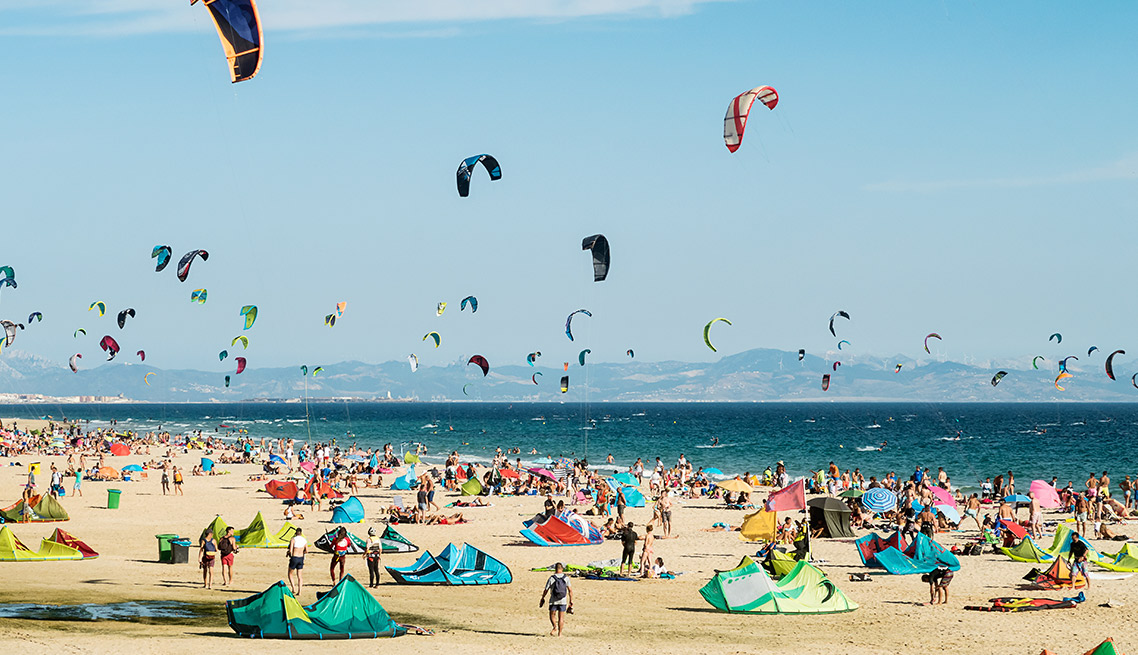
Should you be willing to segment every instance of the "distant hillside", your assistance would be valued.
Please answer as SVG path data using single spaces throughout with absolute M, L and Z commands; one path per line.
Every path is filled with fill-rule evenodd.
M 949 362 L 917 362 L 908 358 L 848 357 L 835 372 L 832 360 L 808 354 L 802 362 L 794 352 L 756 349 L 725 357 L 714 363 L 636 362 L 580 366 L 574 361 L 567 372 L 560 367 L 492 366 L 488 376 L 463 362 L 439 367 L 422 367 L 413 374 L 406 362 L 388 362 L 376 365 L 353 361 L 327 365 L 319 375 L 306 377 L 308 397 L 411 398 L 419 400 L 578 401 L 654 400 L 661 401 L 899 400 L 930 401 L 1138 401 L 1138 391 L 1124 378 L 1112 382 L 1099 367 L 1071 370 L 1075 377 L 1064 380 L 1065 392 L 1054 388 L 1055 371 L 1003 366 L 1009 373 L 996 388 L 989 383 L 998 368 Z M 231 388 L 224 387 L 224 373 L 189 370 L 166 370 L 135 363 L 106 363 L 74 374 L 65 366 L 17 351 L 7 351 L 0 358 L 0 392 L 11 394 L 41 394 L 54 397 L 117 396 L 143 401 L 188 402 L 304 398 L 306 381 L 298 367 L 251 369 L 231 377 Z M 565 374 L 571 379 L 568 393 L 560 394 L 560 379 Z M 830 391 L 821 391 L 822 375 L 831 374 Z M 142 382 L 145 373 L 154 371 L 149 387 Z M 893 372 L 897 363 L 903 364 L 901 372 Z M 531 379 L 539 371 L 536 386 Z

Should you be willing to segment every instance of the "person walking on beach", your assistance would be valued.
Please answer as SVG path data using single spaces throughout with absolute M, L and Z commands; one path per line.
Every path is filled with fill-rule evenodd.
M 653 527 L 650 523 L 646 528 L 646 532 L 639 565 L 641 573 L 641 577 L 647 578 L 651 576 L 651 567 L 653 562 L 654 552 L 654 542 Z
M 83 475 L 83 470 L 81 467 L 76 469 L 74 473 L 75 477 L 73 488 L 73 493 L 81 497 L 83 496 L 81 488 L 82 481 Z
M 670 492 L 666 489 L 658 502 L 660 509 L 661 526 L 664 534 L 664 538 L 669 538 L 671 534 L 672 502 L 670 496 Z
M 164 464 L 162 470 L 161 479 L 161 483 L 162 493 L 164 496 L 168 494 L 170 490 L 170 480 L 168 468 L 168 464 Z
M 377 530 L 372 526 L 368 531 L 365 556 L 369 574 L 369 588 L 375 588 L 379 586 L 380 580 L 382 545 L 381 539 L 377 535 Z
M 207 529 L 204 534 L 199 546 L 199 561 L 203 576 L 203 587 L 206 589 L 211 589 L 212 581 L 212 573 L 218 548 L 214 538 L 214 534 L 212 529 Z
M 307 550 L 307 539 L 303 536 L 301 528 L 298 528 L 290 542 L 287 550 L 288 562 L 288 571 L 287 575 L 290 586 L 295 596 L 300 597 L 302 589 L 302 570 L 304 566 L 304 561 Z M 295 584 L 293 579 L 295 573 Z
M 349 551 L 351 547 L 351 542 L 346 529 L 342 527 L 338 529 L 333 541 L 333 556 L 330 565 L 330 574 L 332 586 L 334 585 L 344 576 L 347 557 Z M 338 564 L 339 568 L 339 574 L 337 575 L 336 570 Z
M 1090 508 L 1086 496 L 1081 494 L 1076 497 L 1074 509 L 1076 526 L 1077 533 L 1085 533 Z
M 625 565 L 627 562 L 627 576 L 631 576 L 636 543 L 640 539 L 634 529 L 634 523 L 630 521 L 626 524 L 621 536 L 621 541 L 623 549 L 621 562 L 618 568 L 618 574 L 625 575 Z
M 227 527 L 224 535 L 218 546 L 219 553 L 221 558 L 221 567 L 223 586 L 231 585 L 233 580 L 233 566 L 235 553 L 238 551 L 234 528 Z
M 63 485 L 63 475 L 53 463 L 51 466 L 51 472 L 50 495 L 55 498 L 58 498 L 60 494 L 64 492 Z
M 1078 574 L 1081 573 L 1085 582 L 1086 588 L 1089 590 L 1091 586 L 1090 580 L 1087 570 L 1088 549 L 1086 544 L 1080 535 L 1080 532 L 1074 532 L 1071 536 L 1069 565 L 1072 584 L 1072 589 Z
M 182 489 L 183 481 L 183 476 L 181 470 L 177 466 L 173 466 L 173 478 L 175 495 L 184 496 Z
M 539 608 L 545 603 L 546 598 L 549 594 L 549 616 L 551 627 L 550 636 L 561 636 L 563 631 L 565 614 L 572 612 L 573 602 L 573 597 L 570 578 L 564 573 L 564 565 L 559 561 L 555 566 L 555 573 L 548 579 L 539 601 Z
M 1030 502 L 1030 513 L 1029 532 L 1033 537 L 1038 539 L 1042 537 L 1042 515 L 1040 502 L 1034 492 L 1029 492 Z

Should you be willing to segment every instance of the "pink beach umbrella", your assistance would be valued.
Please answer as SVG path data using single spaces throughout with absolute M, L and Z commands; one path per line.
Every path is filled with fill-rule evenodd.
M 552 473 L 546 469 L 542 468 L 531 468 L 527 471 L 534 475 L 544 477 L 556 482 L 558 478 Z
M 311 473 L 315 470 L 316 466 L 314 462 L 310 461 L 307 461 L 300 464 L 299 468 L 306 472 Z
M 1032 482 L 1030 486 L 1030 491 L 1040 503 L 1040 506 L 1044 508 L 1053 508 L 1060 507 L 1062 504 L 1058 493 L 1052 485 L 1044 480 L 1040 479 Z
M 944 504 L 952 507 L 956 507 L 956 502 L 951 493 L 948 491 L 938 486 L 931 486 L 930 488 L 933 495 L 939 502 L 934 504 L 940 505 Z

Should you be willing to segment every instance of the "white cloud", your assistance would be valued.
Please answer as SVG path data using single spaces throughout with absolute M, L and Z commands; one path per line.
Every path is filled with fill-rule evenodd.
M 311 36 L 313 32 L 363 26 L 409 24 L 454 23 L 515 19 L 568 20 L 586 17 L 618 16 L 641 17 L 669 17 L 691 13 L 698 5 L 731 0 L 316 0 L 259 0 L 258 5 L 265 31 L 302 31 Z M 206 13 L 202 6 L 189 7 L 183 2 L 157 2 L 147 0 L 0 0 L 0 35 L 51 36 L 75 35 L 112 37 L 165 32 L 190 31 L 201 27 L 193 12 Z M 427 36 L 438 36 L 434 30 L 423 30 Z
M 893 192 L 910 192 L 927 193 L 960 189 L 1008 189 L 1047 186 L 1080 184 L 1093 182 L 1138 179 L 1138 154 L 1098 167 L 1049 175 L 1025 176 L 946 180 L 921 182 L 891 181 L 867 185 L 863 188 L 868 191 Z

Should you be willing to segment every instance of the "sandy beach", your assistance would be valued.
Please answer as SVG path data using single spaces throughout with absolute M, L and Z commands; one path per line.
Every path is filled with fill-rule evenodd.
M 536 605 L 548 574 L 529 570 L 560 560 L 578 564 L 620 556 L 620 543 L 564 548 L 540 548 L 519 537 L 520 522 L 540 509 L 540 497 L 492 497 L 493 507 L 464 510 L 471 523 L 453 526 L 402 525 L 397 529 L 420 547 L 437 553 L 449 542 L 469 542 L 504 561 L 515 575 L 511 585 L 462 588 L 398 586 L 387 577 L 374 594 L 397 621 L 432 628 L 436 635 L 399 637 L 398 652 L 520 653 L 540 649 L 547 652 L 760 653 L 909 653 L 916 652 L 1037 654 L 1044 646 L 1058 653 L 1082 653 L 1110 635 L 1130 650 L 1137 625 L 1138 579 L 1096 583 L 1087 602 L 1074 609 L 1012 614 L 970 612 L 961 608 L 997 596 L 1038 595 L 1061 598 L 1062 592 L 1035 592 L 1017 589 L 1030 566 L 995 555 L 964 557 L 947 606 L 926 607 L 927 587 L 917 576 L 890 576 L 877 569 L 871 582 L 848 582 L 850 572 L 865 572 L 851 540 L 816 539 L 813 548 L 820 566 L 861 609 L 830 616 L 754 616 L 721 614 L 707 605 L 697 591 L 719 569 L 731 568 L 757 548 L 732 533 L 702 531 L 718 521 L 738 523 L 744 513 L 721 508 L 716 501 L 679 501 L 674 514 L 676 538 L 658 541 L 655 550 L 670 569 L 684 572 L 677 579 L 616 582 L 573 579 L 577 603 L 563 639 L 548 637 L 547 614 Z M 162 496 L 157 471 L 138 482 L 107 483 L 84 481 L 82 498 L 63 497 L 70 522 L 12 525 L 19 539 L 31 546 L 60 526 L 98 550 L 100 557 L 89 561 L 4 563 L 0 602 L 63 604 L 158 600 L 200 603 L 215 609 L 194 620 L 177 623 L 104 621 L 80 623 L 0 619 L 0 639 L 30 649 L 77 653 L 130 652 L 149 653 L 237 647 L 251 653 L 310 652 L 322 647 L 311 643 L 238 639 L 225 623 L 223 602 L 260 592 L 286 574 L 283 550 L 243 549 L 237 554 L 234 587 L 203 590 L 196 564 L 158 564 L 156 534 L 175 533 L 193 538 L 217 515 L 242 528 L 261 510 L 273 531 L 283 522 L 283 505 L 263 492 L 263 482 L 246 481 L 261 468 L 254 465 L 218 465 L 227 474 L 186 478 L 185 497 Z M 9 490 L 4 500 L 17 501 L 30 461 L 65 463 L 65 458 L 23 458 L 0 461 L 0 488 Z M 313 602 L 315 591 L 329 588 L 328 554 L 309 554 L 303 602 Z M 348 527 L 362 537 L 398 491 L 360 489 L 368 522 Z M 328 509 L 297 522 L 312 540 L 331 526 Z M 355 639 L 335 644 L 339 652 L 370 652 L 390 645 Z M 417 554 L 386 555 L 385 565 L 408 566 Z M 362 557 L 351 559 L 348 572 L 365 581 L 367 574 Z M 120 508 L 106 509 L 108 488 L 122 489 Z M 629 509 L 630 518 L 641 526 L 651 517 L 649 508 Z M 107 459 L 116 468 L 148 459 L 135 455 Z M 190 467 L 199 461 L 200 451 L 177 456 L 176 465 Z M 976 533 L 964 532 L 938 536 L 946 546 Z M 1121 609 L 1102 606 L 1108 599 L 1125 603 Z M 1116 544 L 1095 542 L 1100 549 L 1116 550 Z M 455 499 L 443 494 L 440 505 Z

